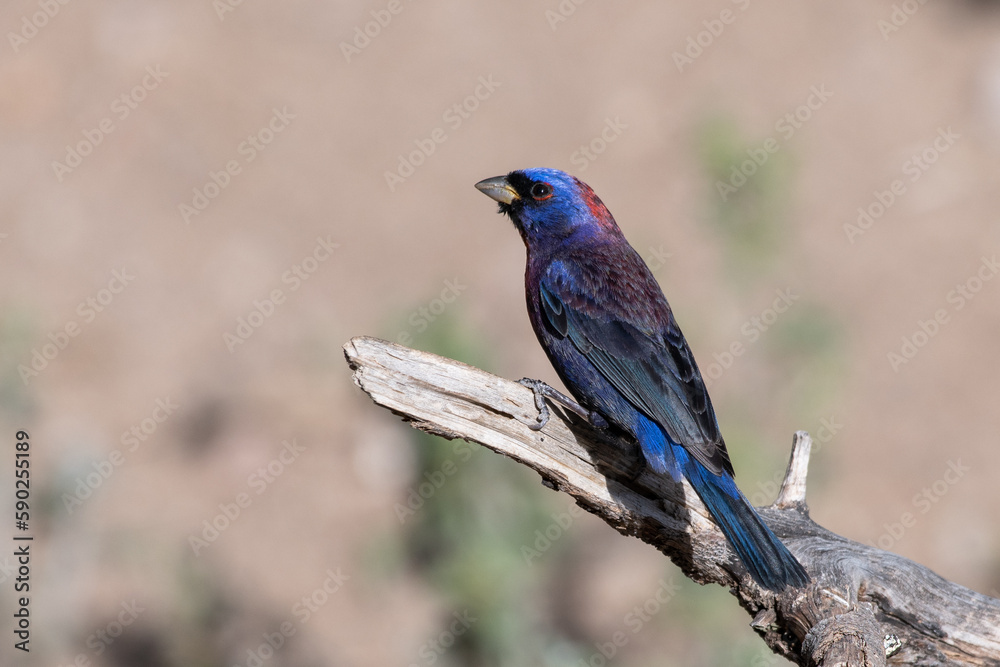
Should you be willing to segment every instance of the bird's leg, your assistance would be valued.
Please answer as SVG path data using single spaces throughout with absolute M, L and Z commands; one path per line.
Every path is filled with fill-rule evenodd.
M 536 423 L 528 426 L 533 430 L 540 430 L 548 423 L 550 413 L 544 398 L 548 398 L 573 412 L 585 420 L 596 429 L 605 429 L 608 425 L 607 421 L 597 412 L 588 410 L 571 398 L 542 381 L 529 378 L 522 378 L 518 383 L 533 390 L 535 405 L 539 413 Z

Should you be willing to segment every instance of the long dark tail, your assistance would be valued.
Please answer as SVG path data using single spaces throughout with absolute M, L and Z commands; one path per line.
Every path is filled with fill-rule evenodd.
M 809 577 L 802 566 L 766 525 L 737 487 L 732 477 L 724 471 L 718 476 L 710 472 L 688 454 L 683 447 L 672 442 L 660 426 L 643 415 L 639 415 L 635 425 L 636 433 L 647 461 L 656 472 L 667 474 L 677 481 L 682 475 L 687 478 L 756 582 L 768 590 L 779 591 L 788 586 L 801 587 L 809 582 Z
M 725 472 L 717 476 L 704 469 L 702 465 L 689 457 L 684 466 L 685 475 L 704 503 L 755 581 L 764 588 L 778 592 L 787 586 L 800 587 L 809 583 L 809 576 L 799 562 L 767 526 L 736 486 L 734 480 Z

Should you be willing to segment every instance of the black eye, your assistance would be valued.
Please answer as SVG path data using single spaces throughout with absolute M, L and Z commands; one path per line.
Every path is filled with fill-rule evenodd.
M 552 197 L 552 189 L 549 184 L 542 182 L 537 182 L 532 185 L 530 192 L 531 196 L 537 201 L 542 201 Z

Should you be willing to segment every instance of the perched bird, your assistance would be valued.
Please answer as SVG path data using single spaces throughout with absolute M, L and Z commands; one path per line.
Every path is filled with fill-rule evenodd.
M 647 463 L 656 473 L 669 475 L 675 482 L 685 477 L 698 494 L 756 583 L 775 592 L 810 581 L 803 567 L 771 531 L 736 486 L 733 470 L 705 384 L 689 347 L 660 288 L 644 261 L 626 240 L 608 209 L 589 186 L 563 171 L 539 168 L 515 171 L 478 182 L 475 187 L 499 203 L 499 212 L 507 215 L 518 229 L 527 249 L 525 284 L 528 311 L 535 334 L 575 401 L 542 382 L 526 379 L 521 382 L 534 390 L 539 413 L 537 430 L 549 419 L 545 398 L 553 399 L 602 428 L 609 422 L 637 438 Z

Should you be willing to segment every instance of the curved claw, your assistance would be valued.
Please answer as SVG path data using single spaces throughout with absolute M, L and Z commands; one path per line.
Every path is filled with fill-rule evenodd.
M 530 423 L 526 423 L 526 426 L 530 429 L 534 431 L 540 431 L 547 423 L 549 416 L 546 412 L 546 414 L 540 413 L 538 417 L 536 422 Z

